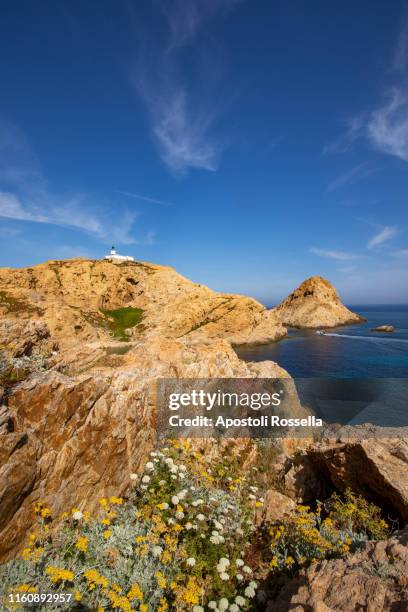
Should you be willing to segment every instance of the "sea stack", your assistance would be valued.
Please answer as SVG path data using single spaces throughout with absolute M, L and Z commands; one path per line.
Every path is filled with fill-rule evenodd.
M 343 305 L 335 289 L 330 282 L 320 276 L 313 276 L 306 280 L 282 302 L 279 306 L 274 309 L 276 313 L 283 325 L 298 328 L 309 328 L 313 329 L 324 328 L 329 328 L 349 324 L 359 323 L 365 320 L 357 314 L 351 311 Z

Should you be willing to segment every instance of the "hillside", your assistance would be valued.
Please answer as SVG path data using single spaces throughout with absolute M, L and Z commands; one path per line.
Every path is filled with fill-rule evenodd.
M 40 320 L 47 325 L 52 338 L 62 346 L 71 346 L 79 341 L 108 340 L 112 329 L 112 311 L 129 307 L 139 309 L 139 319 L 130 333 L 135 340 L 142 338 L 147 333 L 155 333 L 172 338 L 184 337 L 213 339 L 222 338 L 237 344 L 248 342 L 253 343 L 273 341 L 285 335 L 286 330 L 274 314 L 255 300 L 247 297 L 217 293 L 204 286 L 191 282 L 169 267 L 139 262 L 126 262 L 118 265 L 105 261 L 74 259 L 66 261 L 50 261 L 32 268 L 0 270 L 0 314 L 10 320 L 17 318 L 19 322 L 27 320 Z

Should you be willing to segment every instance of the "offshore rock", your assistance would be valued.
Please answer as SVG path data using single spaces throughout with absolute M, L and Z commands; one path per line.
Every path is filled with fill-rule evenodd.
M 362 322 L 364 319 L 348 309 L 342 304 L 338 295 L 334 287 L 325 279 L 319 276 L 313 276 L 305 281 L 280 304 L 274 310 L 283 325 L 298 328 L 329 328 L 342 325 Z

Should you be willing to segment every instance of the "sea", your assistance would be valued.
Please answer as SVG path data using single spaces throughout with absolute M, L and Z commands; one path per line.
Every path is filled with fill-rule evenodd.
M 384 427 L 408 427 L 408 305 L 350 305 L 350 309 L 366 319 L 364 323 L 325 330 L 325 335 L 319 335 L 313 330 L 300 330 L 290 329 L 287 337 L 277 342 L 260 346 L 235 348 L 238 356 L 245 361 L 257 361 L 272 360 L 287 370 L 294 379 L 301 402 L 311 407 L 315 413 L 327 422 L 356 425 L 366 423 Z M 391 333 L 373 332 L 373 328 L 385 324 L 393 325 L 396 330 Z
M 261 346 L 236 348 L 239 357 L 246 361 L 274 360 L 294 377 L 375 378 L 408 378 L 408 305 L 353 305 L 348 307 L 366 319 L 364 323 L 326 330 L 325 335 L 317 335 L 314 330 L 301 330 L 289 329 L 289 336 L 277 342 Z M 391 333 L 372 332 L 371 329 L 384 324 L 389 324 L 395 326 L 395 332 Z

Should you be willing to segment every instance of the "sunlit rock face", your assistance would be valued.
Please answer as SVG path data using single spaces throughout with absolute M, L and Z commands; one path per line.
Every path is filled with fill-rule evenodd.
M 312 328 L 333 327 L 341 325 L 363 322 L 364 319 L 351 311 L 342 304 L 338 295 L 334 287 L 325 279 L 319 276 L 314 276 L 306 280 L 275 309 L 275 313 L 283 324 L 289 326 L 299 328 Z

